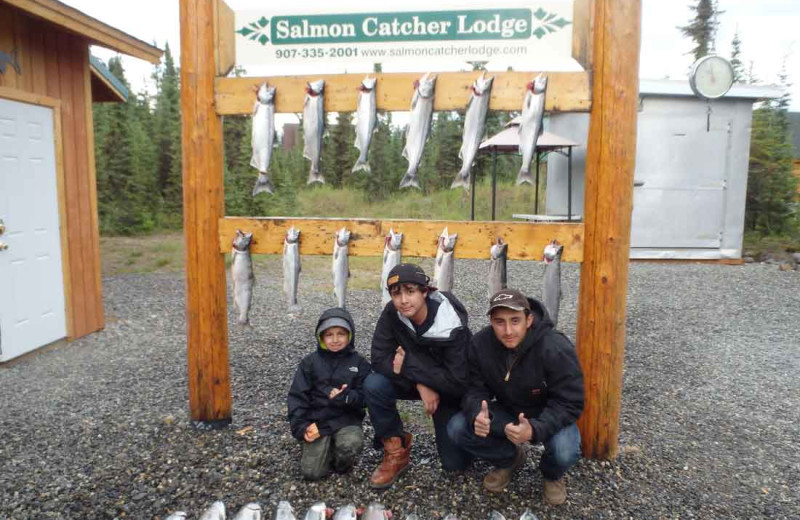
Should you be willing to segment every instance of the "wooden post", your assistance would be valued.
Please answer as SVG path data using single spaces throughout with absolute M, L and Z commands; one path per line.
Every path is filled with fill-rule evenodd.
M 224 214 L 223 157 L 222 123 L 214 108 L 215 53 L 214 22 L 214 0 L 180 0 L 181 42 L 181 92 L 183 203 L 186 262 L 187 351 L 190 412 L 192 420 L 203 426 L 218 427 L 230 424 L 232 407 L 229 377 L 225 260 L 219 249 L 218 221 Z
M 594 0 L 593 89 L 586 164 L 584 261 L 581 272 L 577 330 L 577 348 L 585 379 L 585 409 L 579 421 L 584 455 L 588 458 L 613 458 L 617 454 L 625 337 L 625 325 L 633 183 L 636 143 L 641 5 L 641 0 Z

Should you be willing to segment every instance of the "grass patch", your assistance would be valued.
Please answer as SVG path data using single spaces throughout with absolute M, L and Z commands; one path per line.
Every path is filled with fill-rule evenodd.
M 772 258 L 778 260 L 788 260 L 793 252 L 800 252 L 800 234 L 791 236 L 764 236 L 757 233 L 750 232 L 745 234 L 743 242 L 743 256 L 749 256 L 753 258 L 757 261 L 762 261 Z

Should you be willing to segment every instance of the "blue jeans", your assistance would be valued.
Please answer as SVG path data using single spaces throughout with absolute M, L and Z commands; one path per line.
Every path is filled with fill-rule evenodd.
M 374 429 L 376 438 L 381 439 L 393 437 L 401 437 L 404 431 L 403 424 L 397 409 L 397 400 L 421 400 L 417 391 L 407 392 L 394 385 L 390 379 L 381 374 L 372 372 L 365 380 L 364 387 L 365 398 L 371 422 Z M 447 433 L 447 426 L 452 417 L 458 413 L 460 404 L 441 398 L 437 409 L 433 416 L 436 443 L 438 452 L 443 469 L 449 471 L 455 471 L 467 469 L 472 461 L 472 456 L 452 442 Z
M 491 433 L 486 437 L 475 436 L 473 425 L 469 423 L 464 413 L 460 412 L 452 417 L 447 427 L 447 434 L 453 442 L 474 456 L 488 461 L 498 468 L 508 468 L 512 466 L 516 453 L 516 446 L 504 436 L 501 437 Z M 580 433 L 575 422 L 557 432 L 544 443 L 545 451 L 541 458 L 539 467 L 545 479 L 550 480 L 559 480 L 580 457 Z M 507 416 L 507 422 L 517 422 L 512 414 L 493 406 L 491 412 L 496 420 L 498 415 Z

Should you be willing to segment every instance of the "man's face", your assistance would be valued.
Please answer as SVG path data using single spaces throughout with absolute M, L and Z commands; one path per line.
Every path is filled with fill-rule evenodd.
M 349 332 L 343 327 L 334 326 L 325 330 L 322 335 L 322 339 L 327 349 L 333 352 L 337 352 L 346 347 L 349 342 Z
M 490 316 L 490 322 L 496 337 L 507 349 L 516 349 L 521 343 L 524 338 L 528 328 L 533 324 L 533 314 L 526 315 L 524 311 L 517 311 L 507 308 L 500 307 L 493 310 Z
M 394 305 L 398 312 L 415 323 L 421 323 L 425 318 L 427 314 L 427 308 L 425 300 L 428 291 L 416 283 L 405 283 L 403 284 L 394 284 L 389 290 Z

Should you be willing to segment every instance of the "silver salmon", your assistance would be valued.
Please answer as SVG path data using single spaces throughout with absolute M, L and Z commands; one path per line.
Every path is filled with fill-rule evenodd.
M 275 520 L 296 520 L 293 509 L 288 501 L 280 501 L 277 507 L 275 516 Z
M 448 234 L 448 228 L 445 227 L 438 241 L 438 247 L 434 267 L 434 286 L 442 291 L 452 291 L 454 274 L 454 250 L 458 234 Z
M 486 77 L 485 71 L 480 78 L 476 79 L 472 86 L 464 121 L 464 128 L 461 148 L 458 156 L 462 161 L 462 166 L 451 185 L 451 189 L 459 187 L 469 190 L 471 181 L 471 168 L 476 156 L 481 141 L 484 136 L 492 85 L 494 77 Z
M 216 501 L 201 515 L 200 520 L 225 520 L 226 514 L 224 503 L 220 501 Z
M 333 516 L 333 520 L 357 520 L 358 513 L 355 505 L 350 504 L 340 507 Z
M 289 301 L 288 312 L 291 314 L 300 312 L 301 308 L 298 304 L 297 297 L 299 277 L 301 270 L 301 264 L 299 252 L 299 242 L 300 230 L 292 226 L 287 232 L 285 237 L 283 251 L 283 278 L 284 276 L 283 289 Z
M 528 509 L 526 509 L 522 515 L 521 514 L 520 520 L 539 520 L 537 516 L 533 512 Z
M 362 520 L 388 520 L 391 516 L 391 512 L 385 508 L 383 504 L 375 502 L 371 502 L 367 507 L 362 515 Z
M 403 233 L 395 233 L 390 229 L 389 234 L 385 238 L 385 245 L 384 249 L 382 271 L 380 285 L 382 293 L 382 305 L 385 306 L 391 299 L 386 285 L 389 273 L 393 267 L 401 263 L 402 257 L 402 245 Z
M 530 171 L 531 161 L 535 152 L 538 140 L 543 131 L 543 122 L 547 81 L 547 77 L 540 73 L 528 86 L 523 104 L 519 132 L 520 139 L 519 150 L 522 155 L 522 165 L 517 177 L 516 184 L 519 185 L 523 183 L 533 184 L 533 177 Z
M 252 149 L 251 166 L 259 171 L 258 177 L 252 193 L 253 197 L 261 192 L 274 193 L 274 187 L 269 177 L 269 165 L 276 138 L 276 132 L 274 119 L 275 111 L 274 101 L 276 88 L 268 86 L 265 81 L 257 91 L 257 99 L 253 108 L 251 141 Z
M 336 233 L 335 237 L 332 272 L 333 276 L 334 295 L 337 301 L 337 307 L 346 308 L 346 301 L 347 283 L 350 276 L 349 265 L 349 248 L 350 232 L 345 228 L 343 228 Z
M 317 502 L 311 506 L 311 507 L 306 513 L 303 520 L 325 520 L 328 512 L 328 510 L 324 502 Z
M 427 73 L 419 80 L 415 81 L 415 92 L 412 99 L 410 120 L 406 137 L 406 143 L 401 155 L 408 160 L 408 168 L 400 183 L 400 188 L 413 187 L 420 188 L 416 176 L 422 158 L 424 146 L 430 134 L 432 120 L 434 95 L 436 76 Z
M 356 134 L 355 147 L 361 152 L 351 172 L 361 171 L 372 172 L 368 160 L 368 153 L 373 134 L 375 132 L 377 124 L 376 85 L 377 79 L 367 76 L 362 82 L 359 88 L 356 117 Z
M 500 290 L 507 288 L 507 270 L 506 265 L 508 244 L 503 241 L 501 237 L 498 237 L 495 244 L 490 247 L 490 261 L 488 281 L 488 295 L 490 297 Z
M 248 503 L 240 509 L 233 519 L 234 520 L 262 520 L 263 516 L 262 508 L 259 504 L 255 503 Z
M 252 239 L 252 233 L 245 233 L 240 230 L 236 230 L 236 235 L 233 241 L 231 269 L 231 276 L 233 284 L 233 298 L 234 306 L 238 313 L 236 324 L 240 326 L 249 326 L 249 312 L 252 300 L 254 281 L 254 275 L 250 247 Z
M 185 512 L 179 511 L 168 515 L 165 520 L 184 520 L 187 518 L 187 514 Z
M 303 156 L 311 161 L 309 176 L 307 183 L 311 184 L 316 182 L 325 183 L 324 178 L 320 171 L 320 161 L 322 153 L 322 143 L 325 124 L 324 103 L 324 79 L 307 84 L 303 115 L 304 147 Z
M 563 246 L 553 239 L 544 249 L 545 274 L 544 274 L 542 290 L 542 301 L 553 323 L 553 328 L 557 327 L 561 296 L 561 258 L 563 251 Z
M 490 520 L 506 520 L 506 518 L 502 514 L 495 510 L 492 510 L 490 514 Z

